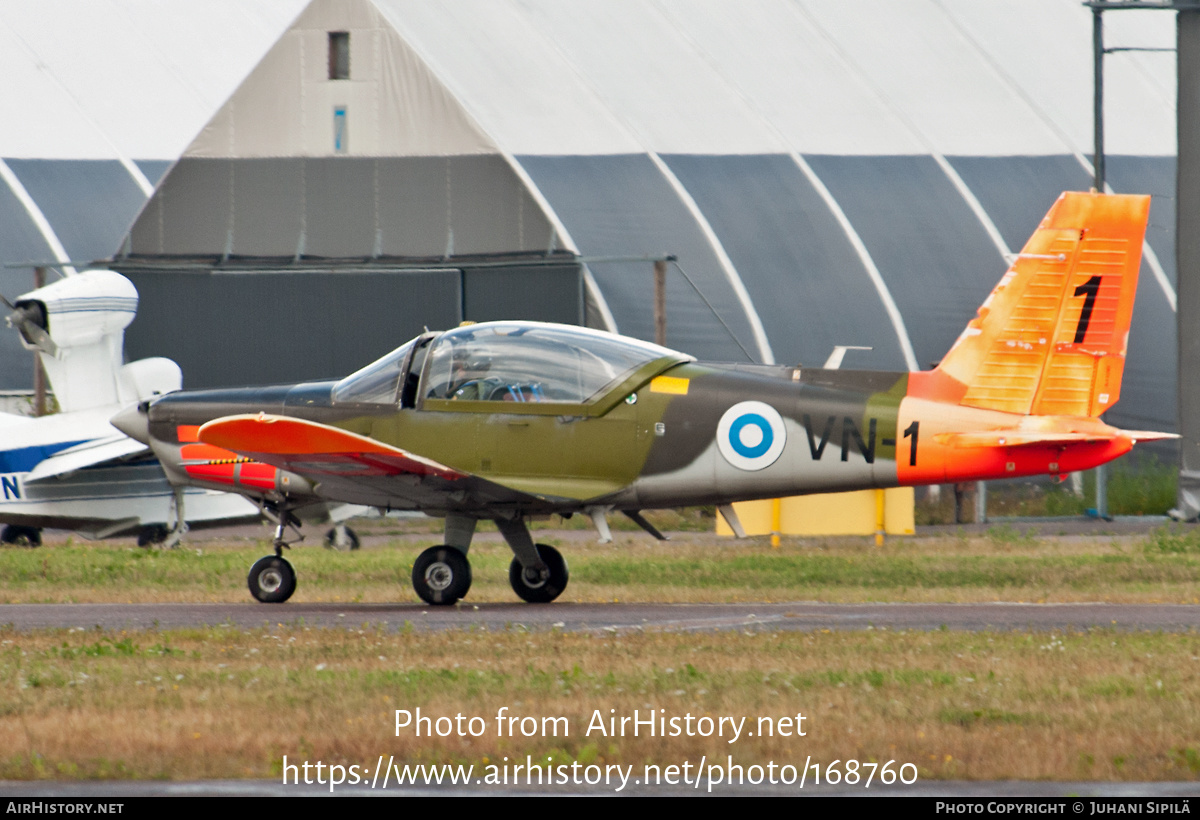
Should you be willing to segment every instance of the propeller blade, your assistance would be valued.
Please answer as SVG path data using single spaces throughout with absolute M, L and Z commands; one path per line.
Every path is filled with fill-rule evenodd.
M 13 311 L 6 319 L 8 326 L 17 328 L 27 343 L 35 348 L 57 358 L 59 349 L 44 326 L 45 322 L 44 314 L 40 306 L 36 304 L 28 304 L 18 307 L 14 305 L 5 298 L 0 297 Z

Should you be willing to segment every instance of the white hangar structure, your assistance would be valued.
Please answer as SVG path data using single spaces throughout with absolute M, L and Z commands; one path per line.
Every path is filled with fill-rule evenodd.
M 397 0 L 46 0 L 37 4 L 0 1 L 0 98 L 9 114 L 0 121 L 0 291 L 10 298 L 31 288 L 30 263 L 105 259 L 137 283 L 143 303 L 127 336 L 128 356 L 165 355 L 181 363 L 187 386 L 215 386 L 343 375 L 421 331 L 468 319 L 523 318 L 572 321 L 653 339 L 651 258 L 668 255 L 667 344 L 705 359 L 821 364 L 835 345 L 871 346 L 847 355 L 845 367 L 922 370 L 941 358 L 1061 190 L 1090 188 L 1092 177 L 1092 19 L 1078 0 Z M 1170 52 L 1118 52 L 1106 57 L 1107 177 L 1113 190 L 1154 195 L 1122 399 L 1109 421 L 1136 429 L 1176 429 L 1175 58 Z M 1108 46 L 1174 46 L 1174 14 L 1126 11 L 1105 16 Z M 0 387 L 28 387 L 33 367 L 13 333 L 0 335 Z

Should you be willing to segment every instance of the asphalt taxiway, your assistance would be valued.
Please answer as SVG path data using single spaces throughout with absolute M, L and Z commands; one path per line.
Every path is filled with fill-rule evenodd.
M 613 632 L 633 630 L 690 631 L 719 630 L 855 630 L 875 628 L 918 630 L 945 629 L 975 631 L 1114 629 L 1124 631 L 1150 630 L 1174 632 L 1200 630 L 1200 605 L 1081 603 L 896 603 L 836 604 L 809 602 L 714 604 L 574 603 L 561 602 L 545 605 L 502 603 L 432 607 L 415 604 L 385 604 L 289 603 L 280 605 L 215 603 L 211 604 L 0 604 L 0 624 L 19 630 L 64 628 L 167 629 L 225 625 L 248 628 L 294 625 L 328 628 L 360 628 L 365 625 L 389 631 L 500 630 L 517 628 L 572 631 Z

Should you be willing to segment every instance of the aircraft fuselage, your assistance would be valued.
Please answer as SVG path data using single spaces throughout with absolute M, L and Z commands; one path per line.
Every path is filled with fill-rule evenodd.
M 420 402 L 413 408 L 332 400 L 333 381 L 276 387 L 180 392 L 159 399 L 150 409 L 150 435 L 162 446 L 187 449 L 197 427 L 216 418 L 258 413 L 304 419 L 365 436 L 542 500 L 528 512 L 571 511 L 598 504 L 630 509 L 727 502 L 808 493 L 1076 471 L 1106 462 L 1128 450 L 1129 440 L 1119 439 L 1077 444 L 964 449 L 946 445 L 946 436 L 965 431 L 1022 429 L 1031 417 L 937 402 L 920 396 L 928 374 L 811 370 L 790 367 L 689 362 L 675 365 L 635 386 L 602 415 L 548 415 L 546 404 L 500 402 Z M 184 468 L 192 484 L 212 475 L 211 487 L 287 491 L 286 478 L 294 493 L 311 492 L 331 500 L 370 504 L 398 509 L 471 510 L 470 498 L 428 497 L 414 485 L 425 479 L 398 480 L 393 495 L 354 485 L 353 477 L 313 484 L 284 472 L 249 474 L 259 465 L 198 443 L 195 453 L 211 455 L 210 462 Z M 1110 430 L 1096 419 L 1062 419 L 1074 429 Z

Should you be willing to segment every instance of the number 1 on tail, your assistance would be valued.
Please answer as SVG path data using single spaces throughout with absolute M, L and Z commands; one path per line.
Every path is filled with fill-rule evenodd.
M 1075 296 L 1086 295 L 1073 341 L 1077 344 L 1082 343 L 1086 334 L 1101 281 L 1101 277 L 1097 275 L 1092 277 L 1073 291 Z

